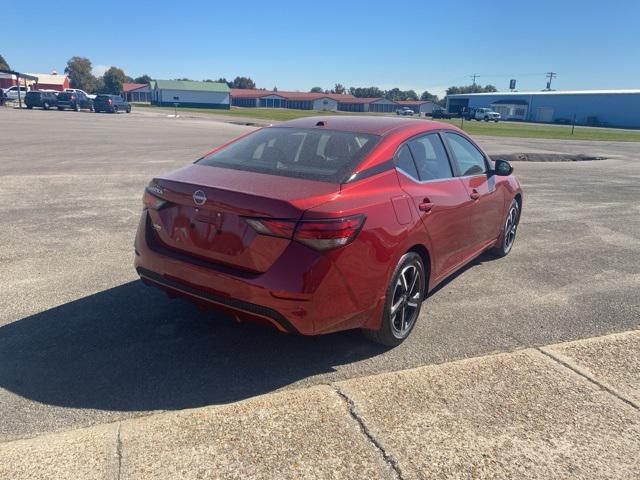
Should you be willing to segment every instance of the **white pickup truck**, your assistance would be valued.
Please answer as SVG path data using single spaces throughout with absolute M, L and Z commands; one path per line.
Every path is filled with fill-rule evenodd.
M 95 94 L 89 94 L 84 91 L 84 90 L 72 88 L 67 88 L 66 87 L 65 92 L 76 93 L 81 93 L 88 97 L 89 99 L 93 100 L 97 97 L 96 96 Z
M 10 100 L 18 100 L 18 88 L 20 91 L 20 96 L 23 101 L 26 94 L 29 90 L 23 86 L 17 87 L 19 86 L 12 86 L 3 90 L 3 96 Z
M 474 115 L 474 119 L 480 121 L 484 120 L 485 121 L 491 121 L 498 122 L 501 118 L 500 113 L 494 111 L 489 108 L 477 108 Z

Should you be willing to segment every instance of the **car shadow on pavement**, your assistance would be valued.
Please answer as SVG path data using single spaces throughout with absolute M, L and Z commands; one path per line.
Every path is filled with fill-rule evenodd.
M 383 353 L 386 349 L 366 341 L 358 331 L 312 337 L 285 335 L 268 328 L 247 324 L 239 324 L 214 311 L 201 312 L 184 300 L 169 300 L 161 291 L 145 287 L 140 281 L 134 281 L 48 310 L 0 327 L 0 386 L 23 397 L 46 404 L 66 407 L 126 411 L 178 409 L 235 401 L 274 390 L 310 376 L 332 371 L 337 366 L 368 358 Z

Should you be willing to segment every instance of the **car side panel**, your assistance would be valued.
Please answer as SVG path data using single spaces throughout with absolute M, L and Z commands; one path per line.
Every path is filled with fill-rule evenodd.
M 411 198 L 414 215 L 422 221 L 429 236 L 432 246 L 430 253 L 432 258 L 432 265 L 431 274 L 434 279 L 440 277 L 447 271 L 462 261 L 469 253 L 469 249 L 472 239 L 469 234 L 470 220 L 473 206 L 465 188 L 458 178 L 453 178 L 423 182 L 419 182 L 398 170 L 398 176 L 401 187 Z M 423 203 L 432 203 L 430 211 L 421 211 L 419 206 Z
M 503 182 L 499 181 L 496 175 L 487 174 L 468 177 L 464 177 L 460 179 L 469 195 L 473 192 L 477 193 L 479 197 L 473 200 L 473 207 L 470 218 L 470 228 L 473 239 L 473 249 L 481 248 L 489 241 L 496 239 L 499 234 L 500 229 L 504 212 L 505 194 Z
M 324 325 L 316 325 L 316 333 L 359 327 L 377 328 L 381 317 L 381 310 L 390 276 L 399 258 L 399 254 L 405 245 L 429 244 L 427 235 L 419 218 L 413 214 L 409 223 L 401 224 L 395 212 L 392 199 L 405 195 L 399 186 L 395 169 L 391 169 L 378 175 L 344 186 L 340 193 L 330 201 L 306 211 L 303 219 L 328 218 L 358 214 L 366 215 L 364 226 L 352 244 L 328 253 L 326 256 L 331 257 L 330 267 L 338 274 L 333 278 L 340 278 L 339 284 L 318 293 L 325 296 L 320 303 L 327 309 L 343 310 L 337 302 L 351 302 L 354 314 L 348 318 L 338 318 Z

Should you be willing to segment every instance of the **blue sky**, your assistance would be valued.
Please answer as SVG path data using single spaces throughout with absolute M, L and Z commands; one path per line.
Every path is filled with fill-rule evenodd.
M 377 2 L 344 1 L 192 2 L 117 2 L 84 2 L 78 8 L 60 9 L 47 2 L 4 2 L 0 44 L 0 52 L 14 69 L 27 72 L 61 71 L 72 55 L 88 56 L 98 70 L 116 64 L 132 77 L 146 73 L 155 78 L 189 77 L 194 79 L 251 76 L 259 87 L 298 90 L 307 90 L 315 85 L 330 89 L 337 81 L 347 86 L 368 86 L 412 88 L 420 93 L 425 89 L 441 95 L 448 86 L 472 83 L 469 74 L 479 73 L 478 82 L 495 84 L 500 90 L 508 88 L 509 78 L 517 78 L 519 90 L 545 88 L 545 71 L 559 72 L 553 87 L 560 89 L 640 88 L 640 38 L 638 24 L 640 9 L 639 1 L 496 1 L 484 0 Z M 69 24 L 61 23 L 68 14 Z

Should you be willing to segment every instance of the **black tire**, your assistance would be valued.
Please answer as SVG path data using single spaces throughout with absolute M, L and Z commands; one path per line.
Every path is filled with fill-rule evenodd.
M 497 123 L 499 122 L 499 119 L 495 119 L 494 122 Z
M 64 110 L 64 108 L 62 107 L 58 107 L 56 108 L 60 111 Z
M 366 338 L 377 343 L 392 347 L 400 345 L 410 334 L 417 322 L 426 290 L 426 279 L 425 268 L 420 255 L 415 252 L 409 252 L 401 257 L 394 271 L 386 291 L 386 297 L 380 329 L 376 330 L 365 329 L 363 332 Z M 413 271 L 414 268 L 418 277 L 416 286 L 403 287 L 412 277 L 407 280 L 407 272 Z M 398 305 L 395 315 L 391 313 L 394 305 Z M 405 322 L 406 314 L 410 314 L 410 319 Z M 410 305 L 415 302 L 415 307 Z M 404 284 L 401 276 L 405 279 Z
M 117 114 L 119 109 L 117 108 L 119 107 L 115 106 L 113 108 L 113 113 L 116 114 Z
M 95 113 L 100 113 L 100 111 L 94 108 L 93 111 Z
M 94 110 L 93 104 L 90 104 L 89 109 L 90 112 L 93 112 Z
M 485 116 L 484 119 L 485 122 L 489 122 L 489 117 L 487 116 Z
M 50 104 L 47 102 L 45 102 L 43 103 L 43 107 L 45 110 L 49 110 L 50 108 Z
M 26 107 L 27 109 L 31 109 L 34 107 L 30 105 L 27 105 Z
M 80 106 L 77 102 L 74 106 L 74 110 L 77 112 L 81 111 L 80 110 Z
M 501 233 L 495 246 L 490 251 L 494 256 L 500 258 L 506 256 L 511 251 L 516 238 L 517 229 L 520 218 L 520 207 L 516 199 L 514 198 L 509 207 L 502 225 Z
M 131 111 L 131 107 L 129 104 L 126 109 L 126 113 L 130 113 Z

